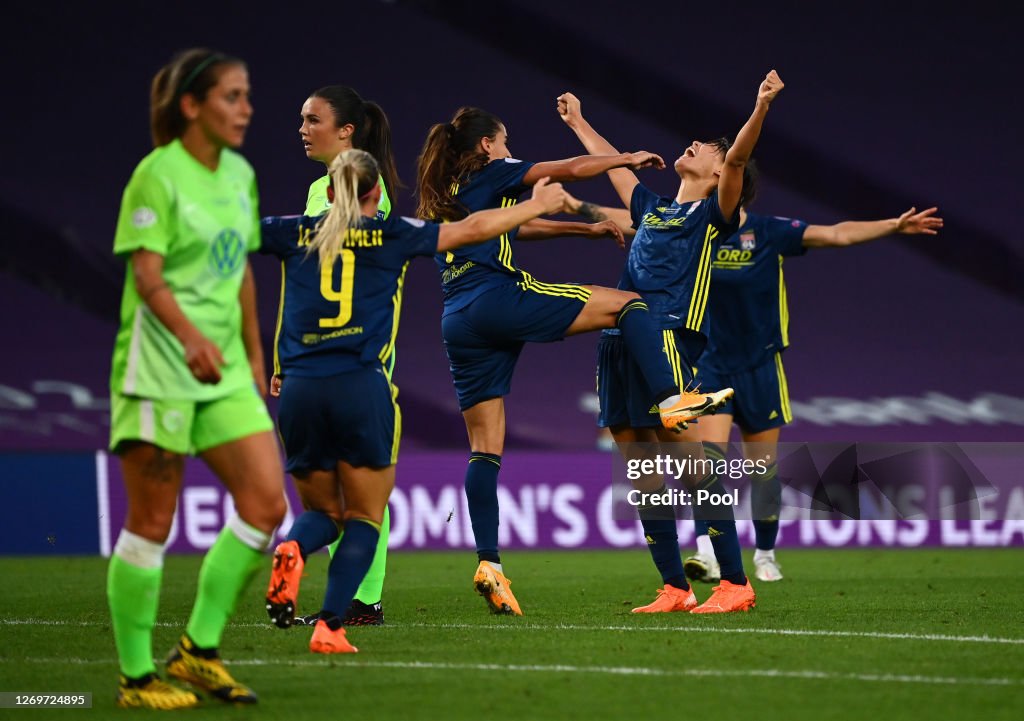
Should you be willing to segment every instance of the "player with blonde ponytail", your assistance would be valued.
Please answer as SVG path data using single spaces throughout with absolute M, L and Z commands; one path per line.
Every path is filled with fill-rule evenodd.
M 406 267 L 412 258 L 447 252 L 494 237 L 543 214 L 563 211 L 569 198 L 560 185 L 538 180 L 531 199 L 511 207 L 481 211 L 454 223 L 436 224 L 413 218 L 380 217 L 378 206 L 382 192 L 379 167 L 372 156 L 360 150 L 346 150 L 330 163 L 332 206 L 320 223 L 308 217 L 264 218 L 261 251 L 278 256 L 284 264 L 283 327 L 277 348 L 283 374 L 278 423 L 286 454 L 286 469 L 294 478 L 304 509 L 276 550 L 266 598 L 268 614 L 280 628 L 294 624 L 300 580 L 307 555 L 333 542 L 344 531 L 328 569 L 327 589 L 309 646 L 313 653 L 352 653 L 358 650 L 347 641 L 343 617 L 373 559 L 383 516 L 394 482 L 402 419 L 386 362 L 393 354 Z

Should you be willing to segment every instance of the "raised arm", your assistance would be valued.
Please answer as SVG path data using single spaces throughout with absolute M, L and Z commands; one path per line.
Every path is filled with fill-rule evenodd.
M 897 218 L 872 221 L 846 221 L 827 226 L 821 225 L 808 225 L 805 230 L 802 243 L 807 247 L 842 247 L 870 241 L 892 234 L 922 234 L 935 235 L 943 225 L 942 218 L 934 216 L 938 209 L 935 207 L 919 212 L 913 207 Z
M 567 193 L 566 210 L 594 223 L 613 223 L 621 232 L 625 236 L 635 236 L 636 230 L 633 226 L 629 209 L 601 206 L 580 200 Z
M 552 238 L 573 236 L 595 238 L 612 237 L 620 247 L 624 247 L 623 233 L 619 226 L 606 218 L 594 219 L 589 222 L 578 222 L 556 221 L 538 218 L 521 225 L 515 239 L 521 241 L 534 241 Z M 598 207 L 587 203 L 591 207 Z
M 742 192 L 744 169 L 750 158 L 759 137 L 764 119 L 771 103 L 784 86 L 776 71 L 772 69 L 758 88 L 754 111 L 738 133 L 732 147 L 727 151 L 723 169 L 718 184 L 718 195 L 719 205 L 725 218 L 732 218 L 739 206 Z
M 617 152 L 615 148 L 589 124 L 582 115 L 580 100 L 571 93 L 565 93 L 557 98 L 557 107 L 560 117 L 575 134 L 589 153 L 605 155 Z M 608 170 L 608 176 L 625 207 L 630 208 L 633 190 L 639 181 L 634 173 L 624 168 Z M 664 161 L 657 168 L 664 168 Z
M 134 282 L 139 295 L 159 321 L 176 337 L 183 347 L 186 364 L 198 381 L 215 385 L 221 378 L 220 368 L 226 363 L 219 348 L 202 334 L 182 311 L 163 276 L 164 257 L 158 253 L 140 248 L 132 253 L 131 262 Z
M 548 183 L 548 178 L 541 178 L 534 185 L 533 194 L 530 199 L 510 207 L 478 211 L 457 222 L 443 224 L 439 229 L 437 252 L 446 252 L 463 246 L 485 241 L 508 231 L 544 214 L 558 212 L 563 209 L 565 201 L 565 192 L 560 183 Z
M 631 153 L 621 153 L 611 152 L 607 154 L 579 156 L 563 160 L 538 162 L 529 169 L 523 179 L 523 184 L 530 185 L 545 176 L 556 182 L 569 182 L 587 179 L 618 168 L 630 168 L 637 170 L 648 167 L 663 169 L 665 165 L 663 159 L 657 155 L 644 150 Z

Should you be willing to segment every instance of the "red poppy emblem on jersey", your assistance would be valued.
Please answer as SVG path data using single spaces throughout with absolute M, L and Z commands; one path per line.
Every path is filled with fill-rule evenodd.
M 755 233 L 752 231 L 748 231 L 740 234 L 740 242 L 742 250 L 753 250 L 756 245 Z

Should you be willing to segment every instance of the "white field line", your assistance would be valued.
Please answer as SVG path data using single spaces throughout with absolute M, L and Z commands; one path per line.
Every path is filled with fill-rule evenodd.
M 725 678 L 769 678 L 820 681 L 845 681 L 875 683 L 1000 686 L 1009 687 L 1024 686 L 1024 679 L 1000 678 L 956 677 L 888 674 L 843 673 L 814 670 L 750 669 L 672 669 L 641 667 L 616 667 L 561 665 L 485 664 L 414 661 L 407 662 L 367 661 L 335 655 L 320 660 L 240 659 L 227 659 L 232 666 L 288 666 L 328 668 L 338 666 L 356 669 L 363 668 L 513 673 L 517 672 L 550 674 L 559 673 L 623 676 Z M 0 658 L 0 663 L 96 665 L 116 665 L 116 659 L 45 658 L 11 659 Z
M 858 638 L 939 642 L 1024 645 L 1024 638 L 1005 637 L 902 633 L 839 631 L 804 629 L 738 628 L 640 626 L 615 625 L 600 626 L 565 624 L 526 624 L 514 623 L 504 624 L 412 623 L 408 624 L 391 624 L 378 628 L 375 632 L 414 628 L 450 630 L 455 629 L 467 629 L 485 631 L 512 631 L 635 632 L 689 633 L 706 634 L 738 634 L 840 638 Z M 109 626 L 108 622 L 55 620 L 28 618 L 0 618 L 0 625 L 77 626 Z M 229 627 L 274 629 L 269 621 L 265 623 L 232 623 Z M 181 627 L 180 623 L 157 622 L 157 627 Z

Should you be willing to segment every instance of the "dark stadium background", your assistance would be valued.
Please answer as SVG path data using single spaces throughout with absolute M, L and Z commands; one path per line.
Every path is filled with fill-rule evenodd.
M 4 142 L 0 203 L 4 229 L 1 259 L 0 449 L 99 449 L 105 445 L 107 378 L 123 269 L 109 253 L 120 194 L 135 164 L 148 151 L 147 96 L 151 74 L 178 49 L 202 44 L 237 54 L 249 63 L 256 114 L 243 151 L 258 171 L 264 215 L 300 212 L 307 185 L 323 171 L 304 157 L 297 133 L 299 108 L 310 91 L 324 84 L 347 83 L 384 107 L 391 118 L 401 174 L 412 185 L 416 156 L 430 123 L 446 120 L 462 103 L 486 107 L 506 121 L 513 154 L 529 161 L 573 156 L 582 150 L 554 112 L 555 96 L 570 89 L 582 98 L 587 117 L 622 150 L 648 149 L 673 159 L 690 140 L 736 133 L 767 70 L 777 68 L 788 87 L 772 109 L 758 151 L 764 182 L 754 210 L 828 224 L 839 220 L 892 217 L 910 206 L 938 205 L 947 224 L 939 238 L 892 239 L 845 251 L 818 251 L 786 263 L 793 345 L 785 360 L 797 422 L 785 434 L 789 440 L 1016 440 L 1024 427 L 1021 330 L 1024 326 L 1024 242 L 1018 218 L 1022 200 L 1018 37 L 1002 13 L 971 7 L 939 15 L 932 3 L 866 2 L 854 4 L 641 2 L 364 2 L 297 5 L 189 1 L 180 3 L 20 3 L 3 10 Z M 509 401 L 509 449 L 584 449 L 593 447 L 594 336 L 525 350 Z M 464 448 L 465 439 L 439 335 L 440 296 L 435 268 L 424 259 L 410 269 L 399 341 L 397 380 L 405 413 L 404 448 Z M 517 246 L 516 260 L 540 279 L 615 284 L 625 255 L 610 242 L 567 239 Z M 263 333 L 269 354 L 279 287 L 277 263 L 256 257 Z M 597 179 L 572 188 L 581 197 L 612 202 L 608 181 Z M 667 193 L 676 187 L 672 173 L 647 171 L 642 181 Z M 415 204 L 407 188 L 397 203 L 408 214 Z

